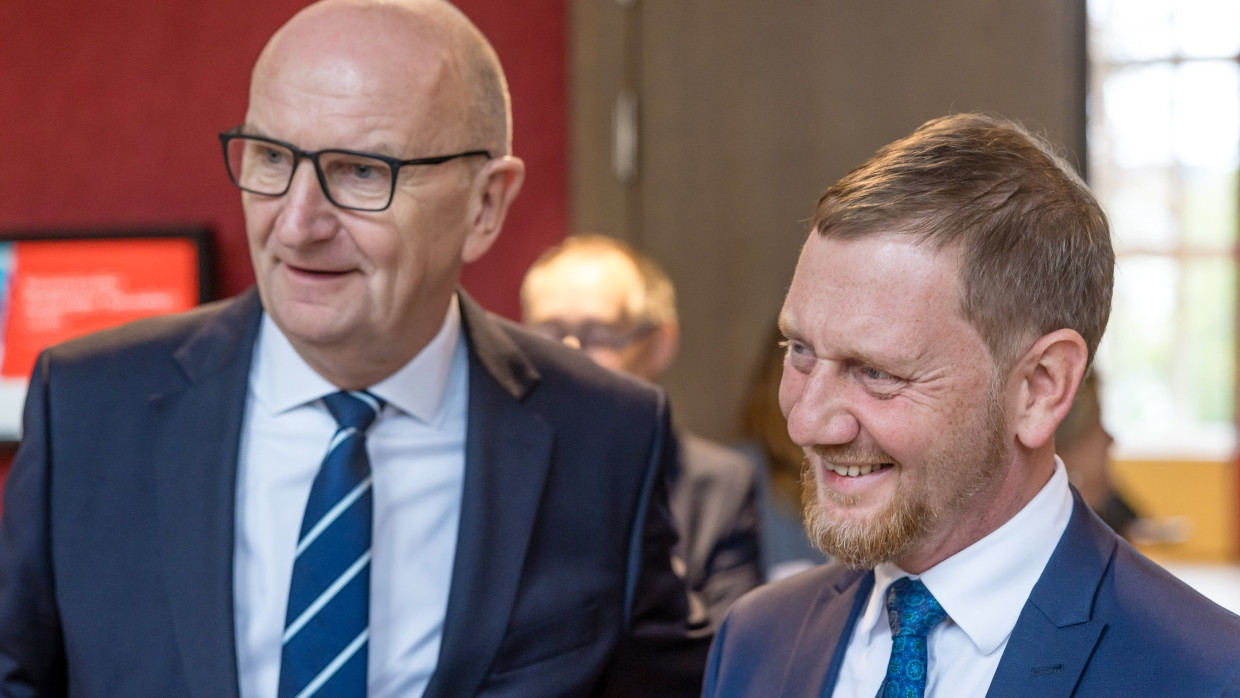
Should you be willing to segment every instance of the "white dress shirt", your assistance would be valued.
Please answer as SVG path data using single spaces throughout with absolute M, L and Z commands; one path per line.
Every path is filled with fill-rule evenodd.
M 368 696 L 421 696 L 437 663 L 456 547 L 462 495 L 467 407 L 468 364 L 458 304 L 453 298 L 440 332 L 408 365 L 369 389 L 387 403 L 366 435 L 373 476 L 373 521 L 369 637 Z M 337 425 L 320 398 L 338 390 L 307 365 L 271 319 L 264 315 L 255 350 L 238 461 L 234 563 L 235 626 L 241 698 L 272 698 L 277 692 L 281 646 L 295 548 L 309 490 Z
M 949 616 L 928 635 L 927 696 L 962 697 L 986 695 L 1019 615 L 1068 524 L 1073 504 L 1063 463 L 1056 456 L 1055 472 L 1037 495 L 1011 519 L 984 538 L 921 574 L 920 578 Z M 855 627 L 833 693 L 834 698 L 874 698 L 885 676 L 893 642 L 884 603 L 887 589 L 894 580 L 910 575 L 889 562 L 875 568 L 875 585 Z

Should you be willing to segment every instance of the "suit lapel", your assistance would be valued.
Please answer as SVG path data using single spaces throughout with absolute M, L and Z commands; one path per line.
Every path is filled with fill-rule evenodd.
M 474 695 L 500 645 L 511 614 L 544 483 L 550 465 L 553 436 L 551 427 L 535 414 L 522 408 L 519 402 L 539 378 L 534 368 L 491 318 L 462 292 L 461 299 L 462 315 L 470 348 L 469 401 L 464 489 L 457 548 L 438 664 L 425 693 L 426 698 Z
M 236 463 L 252 349 L 261 313 L 257 295 L 253 290 L 221 311 L 174 354 L 187 380 L 151 397 L 148 441 L 152 448 L 149 461 L 155 470 L 159 541 L 174 630 L 188 682 L 196 697 L 235 696 L 238 690 L 232 587 Z
M 809 610 L 800 631 L 779 692 L 779 696 L 815 698 L 830 694 L 837 680 L 844 655 L 859 614 L 874 584 L 873 572 L 848 571 L 832 583 L 824 584 L 820 593 Z M 824 640 L 836 637 L 835 652 L 824 652 Z
M 1077 684 L 1106 626 L 1105 621 L 1093 619 L 1093 603 L 1103 578 L 1110 566 L 1117 544 L 1115 537 L 1088 509 L 1074 489 L 1074 509 L 1067 528 L 1019 617 L 988 692 L 990 696 L 1034 696 L 1070 695 Z

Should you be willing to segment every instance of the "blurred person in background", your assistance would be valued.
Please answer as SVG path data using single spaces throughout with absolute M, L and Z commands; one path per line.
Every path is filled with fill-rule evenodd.
M 530 329 L 584 352 L 600 365 L 654 382 L 671 366 L 678 350 L 679 326 L 674 287 L 668 276 L 653 261 L 622 242 L 604 235 L 575 235 L 540 256 L 527 273 L 520 290 L 523 319 Z M 713 625 L 717 625 L 733 601 L 762 582 L 754 465 L 741 453 L 677 428 L 677 455 L 668 474 L 672 513 L 682 535 L 676 550 L 686 580 L 704 603 Z
M 1142 515 L 1116 488 L 1111 476 L 1112 467 L 1111 452 L 1114 440 L 1103 424 L 1097 374 L 1091 370 L 1079 387 L 1072 407 L 1055 432 L 1056 453 L 1064 462 L 1070 481 L 1089 505 L 1112 529 L 1134 543 L 1171 543 L 1183 541 L 1188 535 L 1188 520 L 1183 517 L 1150 518 Z

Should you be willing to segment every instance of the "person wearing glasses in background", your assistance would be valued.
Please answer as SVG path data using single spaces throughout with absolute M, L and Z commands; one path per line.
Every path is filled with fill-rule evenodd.
M 692 696 L 698 693 L 709 635 L 671 561 L 675 534 L 663 481 L 672 442 L 665 398 L 653 387 L 599 368 L 580 354 L 485 313 L 457 287 L 462 267 L 488 250 L 523 179 L 523 163 L 510 153 L 511 120 L 504 75 L 490 44 L 460 11 L 442 0 L 325 0 L 301 11 L 273 36 L 255 65 L 245 122 L 220 136 L 229 173 L 241 196 L 258 290 L 186 314 L 150 320 L 54 347 L 38 359 L 26 404 L 24 437 L 8 481 L 0 533 L 0 694 L 7 696 L 280 696 Z
M 679 331 L 674 285 L 654 261 L 614 238 L 594 234 L 572 236 L 563 243 L 543 253 L 529 269 L 521 286 L 521 303 L 524 322 L 535 331 L 581 351 L 601 365 L 654 382 L 670 367 L 678 348 Z M 717 625 L 733 601 L 762 582 L 758 508 L 755 500 L 755 466 L 741 453 L 679 429 L 676 464 L 669 475 L 672 511 L 682 537 L 676 549 L 683 575 L 705 604 L 713 625 Z

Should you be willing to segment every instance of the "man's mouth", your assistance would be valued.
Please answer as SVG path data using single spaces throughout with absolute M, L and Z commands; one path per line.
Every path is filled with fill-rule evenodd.
M 874 463 L 858 465 L 858 464 L 847 465 L 834 463 L 829 461 L 824 461 L 823 465 L 828 470 L 838 475 L 846 477 L 856 477 L 873 473 L 873 472 L 893 467 L 893 463 Z
M 339 270 L 307 267 L 290 264 L 285 265 L 293 272 L 304 275 L 321 276 L 337 276 L 346 272 Z

